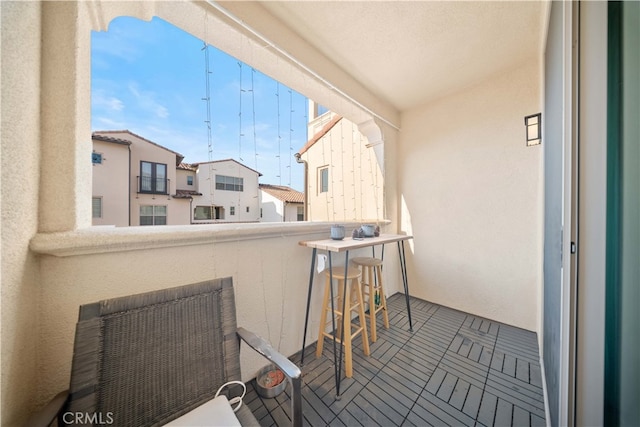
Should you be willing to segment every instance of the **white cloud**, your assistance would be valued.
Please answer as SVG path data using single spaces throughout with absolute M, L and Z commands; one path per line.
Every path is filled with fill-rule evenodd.
M 168 118 L 170 114 L 168 108 L 155 100 L 156 96 L 156 93 L 152 91 L 145 91 L 140 89 L 137 82 L 129 82 L 128 87 L 129 91 L 135 98 L 141 110 L 143 110 L 155 115 L 159 118 L 164 119 Z
M 100 109 L 105 109 L 112 112 L 118 112 L 123 110 L 125 106 L 123 101 L 116 97 L 107 95 L 105 91 L 100 89 L 95 89 L 92 97 L 92 101 L 93 107 Z
M 160 118 L 167 118 L 169 115 L 169 111 L 165 107 L 161 105 L 157 105 L 156 110 L 156 115 Z
M 99 124 L 104 126 L 104 129 L 122 129 L 126 128 L 126 124 L 123 122 L 115 120 L 105 117 L 95 117 L 95 122 Z

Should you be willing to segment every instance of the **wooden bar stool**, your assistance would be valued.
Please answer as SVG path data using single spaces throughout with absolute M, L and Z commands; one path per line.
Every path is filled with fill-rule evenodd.
M 382 267 L 382 260 L 371 257 L 359 257 L 352 260 L 353 264 L 362 267 L 362 284 L 363 294 L 367 296 L 368 310 L 368 314 L 370 326 L 370 334 L 372 342 L 377 342 L 376 316 L 378 312 L 383 311 L 384 326 L 387 330 L 389 326 L 388 314 L 386 300 L 383 284 Z
M 336 342 L 344 346 L 345 356 L 345 371 L 346 377 L 351 378 L 353 374 L 352 353 L 352 341 L 358 334 L 362 334 L 364 354 L 368 356 L 370 354 L 362 292 L 358 280 L 361 274 L 358 268 L 349 267 L 347 273 L 347 293 L 343 296 L 344 290 L 345 271 L 344 267 L 333 267 L 333 278 L 337 283 L 338 290 L 337 299 L 334 303 L 334 311 L 336 323 Z M 326 332 L 327 325 L 332 326 L 331 317 L 327 323 L 327 313 L 331 314 L 330 288 L 331 284 L 329 271 L 326 271 L 326 282 L 317 344 L 316 357 L 321 357 L 325 336 L 332 340 L 333 332 Z M 347 315 L 344 324 L 344 331 L 340 330 L 343 313 L 343 298 L 345 298 Z M 359 325 L 352 323 L 351 312 L 357 312 L 360 321 Z

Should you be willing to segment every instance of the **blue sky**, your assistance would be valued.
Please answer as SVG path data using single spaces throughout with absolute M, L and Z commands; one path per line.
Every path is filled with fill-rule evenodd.
M 184 155 L 185 162 L 194 163 L 209 160 L 206 113 L 205 60 L 202 41 L 156 17 L 149 22 L 127 17 L 121 17 L 112 21 L 107 32 L 93 32 L 92 37 L 92 130 L 129 130 Z M 262 173 L 261 183 L 289 185 L 298 190 L 303 190 L 303 168 L 292 156 L 307 142 L 307 102 L 305 97 L 268 77 L 244 64 L 241 69 L 236 59 L 210 45 L 209 49 L 210 85 L 213 159 L 233 158 Z M 240 97 L 243 103 L 240 116 Z

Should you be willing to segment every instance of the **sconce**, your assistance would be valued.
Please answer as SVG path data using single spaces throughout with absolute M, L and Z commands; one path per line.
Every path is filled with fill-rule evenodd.
M 536 114 L 530 115 L 525 117 L 526 139 L 526 145 L 529 146 L 539 145 L 541 142 L 541 112 Z

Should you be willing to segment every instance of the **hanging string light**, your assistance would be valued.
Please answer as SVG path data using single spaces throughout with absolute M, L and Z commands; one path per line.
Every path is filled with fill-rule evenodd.
M 339 122 L 340 130 L 340 149 L 341 157 L 343 161 L 341 161 L 341 174 L 342 192 L 343 204 L 342 202 L 343 208 L 343 221 L 347 219 L 347 201 L 345 183 L 345 166 L 344 162 L 345 157 L 344 140 L 344 124 L 342 120 Z
M 293 121 L 292 121 L 294 109 L 293 108 L 293 100 L 292 91 L 289 89 L 289 136 L 289 163 L 288 167 L 289 173 L 288 186 L 291 186 L 292 180 L 292 169 L 293 147 L 292 139 L 293 131 Z
M 242 140 L 244 136 L 242 126 L 242 100 L 244 91 L 242 87 L 243 82 L 242 77 L 243 66 L 242 62 L 237 62 L 239 69 L 239 89 L 240 87 L 239 94 L 239 126 L 238 153 L 238 157 L 240 161 L 244 161 L 242 157 Z
M 355 131 L 354 126 L 355 125 L 351 124 L 351 148 L 352 152 L 351 159 L 351 164 L 352 180 L 351 184 L 352 202 L 352 216 L 354 220 L 361 219 L 362 217 L 362 212 L 359 218 L 357 212 L 357 199 L 356 184 L 357 180 L 356 176 L 355 161 L 358 152 L 355 140 Z
M 251 70 L 251 89 L 250 89 L 252 101 L 252 114 L 253 134 L 254 150 L 255 166 L 255 170 L 258 171 L 258 153 L 257 146 L 256 123 L 255 99 L 254 80 L 254 76 L 256 71 L 253 67 Z
M 282 140 L 280 125 L 280 85 L 278 81 L 276 81 L 276 89 L 277 111 L 277 128 L 278 150 L 278 154 L 275 156 L 278 160 L 278 173 L 277 177 L 279 180 L 279 185 L 282 185 L 282 172 L 281 149 L 281 138 Z

